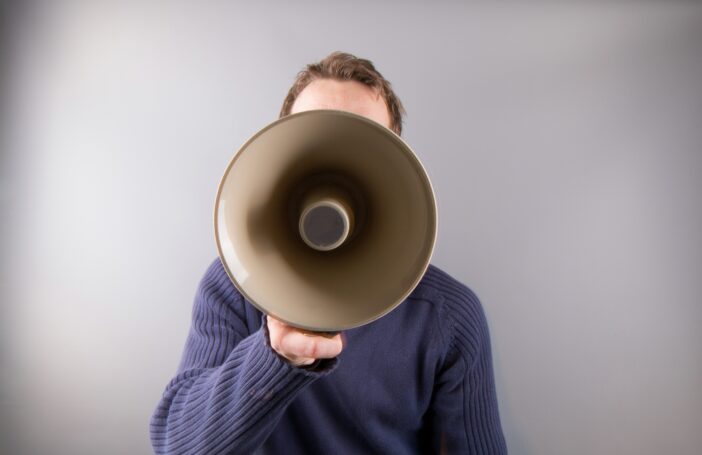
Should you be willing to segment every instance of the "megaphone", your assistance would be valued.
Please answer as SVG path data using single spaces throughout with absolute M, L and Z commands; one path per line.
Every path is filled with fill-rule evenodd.
M 246 299 L 258 309 L 296 327 L 319 332 L 333 332 L 361 326 L 382 317 L 404 301 L 420 281 L 428 266 L 435 244 L 437 229 L 437 209 L 431 182 L 417 156 L 398 135 L 376 122 L 349 112 L 333 110 L 312 110 L 286 116 L 266 126 L 250 138 L 231 159 L 218 186 L 214 211 L 215 240 L 221 261 L 231 281 Z

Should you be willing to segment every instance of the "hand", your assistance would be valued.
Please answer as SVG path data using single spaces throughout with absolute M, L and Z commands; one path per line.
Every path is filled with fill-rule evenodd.
M 292 365 L 297 366 L 310 365 L 318 359 L 337 357 L 343 349 L 343 342 L 340 332 L 332 337 L 328 337 L 323 335 L 315 335 L 314 332 L 308 331 L 291 326 L 279 320 L 272 316 L 267 315 L 267 325 L 270 337 L 271 347 L 280 355 L 289 361 Z

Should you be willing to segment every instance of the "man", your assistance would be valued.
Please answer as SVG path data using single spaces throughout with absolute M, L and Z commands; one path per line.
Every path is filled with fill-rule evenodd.
M 496 400 L 488 329 L 480 301 L 470 289 L 432 265 L 407 300 L 378 320 L 330 338 L 308 334 L 260 312 L 242 297 L 229 279 L 219 259 L 215 260 L 206 272 L 196 293 L 191 328 L 177 374 L 168 385 L 151 420 L 151 441 L 157 453 L 240 454 L 255 453 L 288 454 L 404 454 L 425 453 L 506 454 Z M 339 109 L 365 116 L 401 134 L 403 107 L 389 84 L 368 60 L 337 52 L 299 73 L 282 106 L 280 116 L 313 109 Z

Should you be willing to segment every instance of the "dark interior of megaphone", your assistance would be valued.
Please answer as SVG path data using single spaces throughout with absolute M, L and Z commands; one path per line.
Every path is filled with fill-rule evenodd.
M 215 211 L 215 225 L 218 248 L 226 270 L 234 283 L 249 301 L 260 309 L 298 327 L 320 331 L 336 331 L 361 325 L 384 315 L 402 301 L 417 284 L 428 264 L 436 235 L 436 209 L 430 183 L 418 159 L 400 138 L 374 122 L 351 114 L 334 111 L 310 111 L 281 119 L 265 128 L 247 142 L 232 160 L 220 184 Z
M 287 206 L 291 233 L 298 229 L 300 237 L 306 245 L 318 251 L 332 251 L 345 245 L 350 245 L 354 238 L 366 229 L 367 206 L 371 201 L 363 192 L 359 184 L 340 170 L 326 170 L 309 176 L 293 184 L 289 192 L 290 196 Z

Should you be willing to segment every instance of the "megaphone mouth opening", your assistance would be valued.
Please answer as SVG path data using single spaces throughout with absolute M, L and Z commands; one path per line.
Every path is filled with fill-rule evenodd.
M 259 309 L 295 326 L 312 330 L 344 330 L 375 320 L 398 305 L 419 281 L 429 262 L 436 237 L 436 205 L 429 180 L 410 148 L 400 139 L 372 121 L 343 112 L 310 111 L 291 115 L 265 128 L 246 143 L 230 162 L 218 190 L 215 211 L 215 231 L 218 250 L 227 273 L 244 297 Z M 316 215 L 332 227 L 326 235 L 313 232 Z

